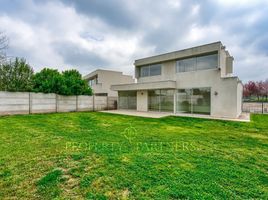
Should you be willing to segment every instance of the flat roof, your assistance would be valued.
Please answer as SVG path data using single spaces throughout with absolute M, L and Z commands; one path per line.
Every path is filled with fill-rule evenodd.
M 108 72 L 122 74 L 124 76 L 128 76 L 133 77 L 130 75 L 123 74 L 123 72 L 119 71 L 102 69 L 97 69 L 93 71 L 83 77 L 83 79 L 89 79 L 96 76 L 98 73 L 99 72 Z
M 123 84 L 111 85 L 111 90 L 118 91 L 122 91 L 139 90 L 143 90 L 160 89 L 175 89 L 176 87 L 176 81 L 170 80 L 166 80 L 168 81 L 159 81 L 153 82 L 135 83 Z
M 223 45 L 222 45 L 221 41 L 217 41 L 217 42 L 210 43 L 193 47 L 180 50 L 166 53 L 152 56 L 139 59 L 135 60 L 134 64 L 135 66 L 139 66 L 149 64 L 162 62 L 166 61 L 173 60 L 181 58 L 188 57 L 196 55 L 209 53 L 212 52 L 219 51 Z

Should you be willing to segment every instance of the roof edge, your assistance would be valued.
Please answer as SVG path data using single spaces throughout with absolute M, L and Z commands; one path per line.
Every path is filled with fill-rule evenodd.
M 218 47 L 222 47 L 223 45 L 221 41 L 216 41 L 218 42 L 214 42 L 201 45 L 191 47 L 182 49 L 180 50 L 173 51 L 161 54 L 153 55 L 155 56 L 150 56 L 138 59 L 137 58 L 134 62 L 134 64 L 137 62 L 143 61 L 143 60 L 156 58 L 162 56 L 168 55 L 169 54 L 173 54 L 185 51 L 192 49 L 197 48 L 208 46 L 214 45 L 217 44 L 220 46 Z

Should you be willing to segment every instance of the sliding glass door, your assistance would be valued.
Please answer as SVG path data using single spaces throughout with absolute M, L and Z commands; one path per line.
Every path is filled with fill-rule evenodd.
M 210 114 L 210 107 L 211 109 L 210 101 L 211 95 L 210 88 L 194 88 L 192 89 L 179 89 L 177 92 L 177 112 L 180 113 L 185 113 L 204 114 Z
M 165 112 L 173 112 L 174 108 L 174 90 L 161 90 L 160 95 L 160 111 Z
M 197 88 L 192 90 L 192 111 L 193 113 L 202 114 L 210 114 L 210 88 Z
M 120 110 L 121 109 L 136 109 L 137 105 L 136 107 L 137 102 L 136 91 L 120 91 L 122 92 L 118 92 L 119 102 L 118 106 Z
M 192 108 L 191 99 L 191 90 L 189 89 L 179 89 L 177 92 L 177 112 L 184 113 L 191 113 L 191 106 Z
M 173 112 L 174 106 L 174 90 L 152 90 L 148 91 L 148 107 L 149 111 L 169 112 Z
M 160 90 L 152 90 L 148 91 L 148 110 L 151 111 L 160 111 Z

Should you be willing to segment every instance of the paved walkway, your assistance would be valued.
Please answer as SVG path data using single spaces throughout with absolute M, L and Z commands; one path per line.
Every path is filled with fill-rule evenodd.
M 144 112 L 132 110 L 107 110 L 105 111 L 100 111 L 102 112 L 115 114 L 119 114 L 126 115 L 135 116 L 151 118 L 159 118 L 166 117 L 172 115 L 172 113 L 153 112 Z
M 134 116 L 144 117 L 151 118 L 160 118 L 170 116 L 192 117 L 195 118 L 213 119 L 231 121 L 246 122 L 250 122 L 250 114 L 248 113 L 242 113 L 242 115 L 238 118 L 231 118 L 217 117 L 213 117 L 208 115 L 192 114 L 179 114 L 160 112 L 154 112 L 148 111 L 150 112 L 144 112 L 132 110 L 107 110 L 105 111 L 99 111 L 101 112 L 108 113 L 125 115 Z
M 250 114 L 248 113 L 243 113 L 238 117 L 240 118 L 235 118 L 219 117 L 215 117 L 207 115 L 193 114 L 172 114 L 175 116 L 189 117 L 198 118 L 211 119 L 222 120 L 229 121 L 246 122 L 250 122 Z

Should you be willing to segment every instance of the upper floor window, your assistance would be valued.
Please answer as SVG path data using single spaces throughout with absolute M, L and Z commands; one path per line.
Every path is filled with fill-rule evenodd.
M 152 65 L 149 65 L 140 67 L 140 77 L 144 77 L 151 76 L 161 75 L 161 64 L 156 64 Z
M 89 86 L 92 86 L 98 84 L 98 77 L 97 76 L 92 79 L 90 79 L 88 83 L 89 83 Z
M 201 70 L 209 69 L 213 69 L 218 67 L 218 54 L 216 53 L 214 54 L 213 54 L 202 56 L 195 57 L 179 60 L 176 63 L 176 71 L 177 73 L 182 72 L 194 71 Z

